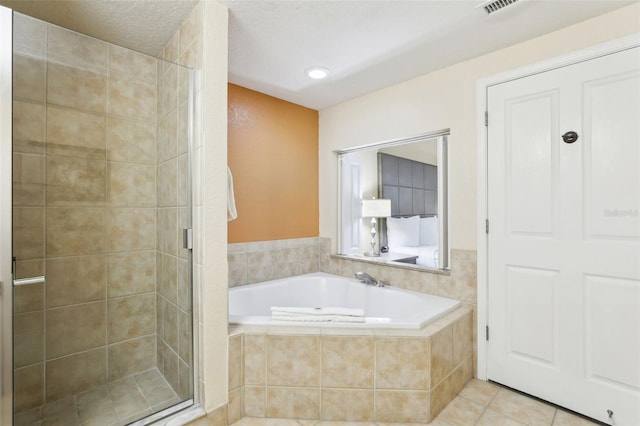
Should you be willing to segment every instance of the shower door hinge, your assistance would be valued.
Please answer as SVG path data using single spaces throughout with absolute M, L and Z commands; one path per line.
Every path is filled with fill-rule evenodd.
M 487 218 L 485 221 L 485 226 L 486 234 L 490 233 L 489 232 L 489 221 Z
M 486 341 L 490 340 L 489 339 L 489 327 L 487 324 L 486 329 Z
M 488 111 L 485 111 L 485 126 L 488 127 Z
M 183 229 L 183 248 L 185 249 L 189 249 L 189 250 L 193 249 L 193 236 L 192 229 L 190 228 L 187 228 Z

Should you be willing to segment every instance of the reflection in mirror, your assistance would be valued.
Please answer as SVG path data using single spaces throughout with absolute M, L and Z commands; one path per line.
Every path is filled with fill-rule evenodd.
M 366 259 L 378 263 L 407 266 L 420 269 L 449 269 L 448 228 L 448 207 L 447 184 L 448 171 L 447 140 L 450 131 L 446 130 L 339 151 L 339 239 L 338 254 L 346 256 Z M 371 215 L 363 215 L 362 200 L 388 199 L 392 209 L 378 217 L 376 221 L 371 221 Z M 372 256 L 372 237 L 381 251 Z M 377 229 L 371 229 L 372 222 L 377 222 Z

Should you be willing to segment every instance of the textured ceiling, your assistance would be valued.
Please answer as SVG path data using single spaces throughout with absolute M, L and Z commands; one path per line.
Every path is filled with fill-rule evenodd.
M 315 109 L 321 109 L 370 92 L 579 22 L 640 0 L 522 0 L 510 7 L 490 16 L 476 6 L 482 0 L 219 0 L 229 7 L 229 80 L 239 85 Z M 132 49 L 157 56 L 197 2 L 190 0 L 0 0 L 3 4 L 23 13 Z M 304 69 L 316 65 L 329 68 L 332 72 L 330 77 L 320 82 L 305 77 Z
M 122 46 L 157 57 L 172 36 L 193 9 L 198 1 L 192 0 L 0 0 L 0 4 L 25 14 Z
M 354 97 L 544 34 L 635 2 L 618 0 L 523 0 L 490 16 L 477 6 L 482 0 L 299 0 L 295 1 L 261 0 L 220 0 L 230 8 L 229 80 L 233 83 L 316 109 L 322 109 Z M 311 66 L 323 66 L 333 71 L 327 80 L 314 81 L 304 75 L 304 70 Z

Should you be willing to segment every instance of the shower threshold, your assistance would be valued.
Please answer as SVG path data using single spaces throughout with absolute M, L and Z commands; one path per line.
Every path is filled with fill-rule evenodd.
M 122 426 L 132 423 L 177 404 L 182 400 L 156 367 L 137 374 L 113 381 L 95 389 L 62 399 L 28 411 L 17 414 L 14 421 L 14 426 L 54 425 L 75 426 Z

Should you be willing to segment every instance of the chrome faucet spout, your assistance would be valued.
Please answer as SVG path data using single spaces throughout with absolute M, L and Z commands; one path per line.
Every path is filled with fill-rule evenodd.
M 371 285 L 374 286 L 378 284 L 378 281 L 372 276 L 366 273 L 362 272 L 355 272 L 355 277 L 363 283 L 367 285 Z

